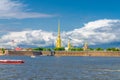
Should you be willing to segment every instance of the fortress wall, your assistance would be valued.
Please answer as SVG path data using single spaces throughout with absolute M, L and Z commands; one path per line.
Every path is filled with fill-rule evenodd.
M 84 53 L 86 52 L 82 52 L 76 51 L 77 52 L 67 51 L 56 51 L 55 54 L 55 56 L 88 56 Z
M 119 52 L 115 51 L 117 52 L 113 51 L 56 51 L 52 53 L 55 55 L 53 56 L 107 56 L 112 57 L 110 56 L 116 57 L 120 57 L 120 50 Z M 38 51 L 40 52 L 34 51 L 10 51 L 6 50 L 5 53 L 6 54 L 13 56 L 26 56 L 39 55 L 47 56 L 51 55 L 51 51 L 40 51 L 42 52 Z M 1 52 L 0 50 L 0 55 L 5 55 Z
M 42 55 L 45 56 L 51 55 L 51 52 L 49 51 L 42 51 Z
M 120 57 L 120 52 L 117 52 L 113 51 L 115 52 L 109 51 L 56 51 L 55 54 L 55 56 L 111 56 Z
M 13 56 L 29 56 L 33 55 L 33 51 L 8 51 L 8 55 Z
M 51 52 L 49 51 L 41 51 L 43 52 L 39 51 L 15 51 L 9 50 L 5 50 L 5 53 L 2 52 L 2 50 L 0 50 L 0 55 L 4 55 L 17 56 L 26 56 L 39 55 L 45 55 L 43 56 L 51 55 Z
M 8 53 L 6 54 L 13 56 L 28 56 L 37 55 L 41 55 L 43 54 L 39 51 L 40 52 L 34 51 L 8 51 Z
M 107 52 L 101 51 L 94 51 L 96 52 L 92 51 L 94 52 L 88 52 L 88 55 L 91 56 L 117 56 L 115 57 L 120 56 L 120 52 L 117 52 L 113 51 L 115 52 L 109 51 L 105 51 Z

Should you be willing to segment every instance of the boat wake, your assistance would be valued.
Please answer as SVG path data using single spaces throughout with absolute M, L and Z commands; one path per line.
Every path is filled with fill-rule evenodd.
M 120 72 L 120 70 L 116 70 L 108 69 L 104 69 L 104 71 L 116 72 Z
M 31 58 L 35 58 L 37 56 L 32 55 L 34 56 L 31 56 Z
M 115 72 L 120 72 L 120 69 L 115 70 L 113 69 L 95 69 L 97 70 L 104 71 Z

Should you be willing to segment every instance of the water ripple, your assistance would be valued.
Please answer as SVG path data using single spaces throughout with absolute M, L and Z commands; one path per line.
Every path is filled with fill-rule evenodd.
M 119 74 L 120 76 L 120 65 L 119 63 L 120 59 L 116 58 L 106 58 L 98 57 L 100 58 L 92 57 L 62 57 L 58 58 L 54 57 L 40 57 L 32 58 L 25 56 L 20 57 L 18 56 L 11 57 L 9 56 L 1 56 L 0 58 L 3 59 L 21 59 L 25 61 L 25 63 L 20 65 L 8 65 L 0 64 L 0 80 L 118 80 L 120 79 Z

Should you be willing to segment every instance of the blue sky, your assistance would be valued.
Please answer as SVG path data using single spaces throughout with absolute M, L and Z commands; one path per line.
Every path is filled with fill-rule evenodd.
M 99 24 L 100 25 L 106 27 L 106 25 L 108 23 L 107 28 L 110 28 L 112 22 L 112 26 L 111 29 L 113 29 L 117 26 L 119 33 L 119 26 L 118 28 L 120 16 L 120 9 L 119 11 L 120 4 L 119 6 L 120 1 L 118 0 L 1 0 L 0 5 L 0 26 L 1 30 L 0 33 L 1 39 L 0 43 L 8 42 L 8 44 L 2 44 L 5 45 L 10 45 L 10 40 L 15 39 L 16 39 L 16 44 L 18 45 L 22 45 L 22 42 L 29 44 L 33 43 L 33 45 L 40 44 L 42 44 L 37 46 L 43 46 L 43 44 L 37 42 L 45 42 L 47 43 L 48 41 L 52 43 L 57 38 L 53 35 L 56 35 L 57 30 L 58 20 L 60 20 L 61 24 L 61 31 L 63 35 L 63 39 L 65 34 L 66 35 L 68 36 L 68 34 L 76 31 L 77 30 L 81 31 L 81 32 L 77 32 L 83 34 L 82 32 L 83 28 L 85 28 L 84 32 L 89 27 L 85 25 L 89 25 L 91 27 L 90 30 L 94 24 Z M 9 35 L 13 33 L 13 32 L 20 32 L 20 34 L 24 33 L 24 31 L 28 31 L 28 33 L 32 31 L 40 30 L 48 34 L 44 36 L 46 36 L 50 33 L 54 33 L 50 35 L 52 36 L 49 41 L 45 38 L 41 40 L 39 38 L 35 43 L 33 39 L 32 38 L 33 41 L 29 41 L 32 43 L 27 43 L 26 41 L 28 41 L 28 36 L 27 36 L 27 40 L 26 39 L 19 41 L 18 40 L 16 37 Z M 80 44 L 79 46 L 83 45 L 82 43 L 89 40 L 90 34 L 86 36 L 88 37 L 82 37 L 85 35 L 81 35 L 81 39 L 78 38 L 79 35 L 78 34 L 77 37 L 73 37 L 74 39 L 71 39 L 71 41 L 76 47 L 76 44 Z M 106 45 L 117 42 L 118 45 L 116 47 L 120 46 L 119 45 L 119 39 L 113 38 L 114 39 L 110 42 L 96 42 L 93 40 L 91 41 L 94 41 L 89 44 L 93 45 L 97 45 L 106 44 Z M 11 38 L 9 38 L 9 40 L 4 39 L 5 36 L 11 36 Z M 99 31 L 99 26 L 97 25 L 95 29 L 97 28 L 97 31 Z M 78 39 L 78 43 L 75 43 L 74 38 L 75 39 Z M 119 34 L 111 33 L 115 36 L 116 36 Z M 17 36 L 21 36 L 16 33 L 14 34 Z M 67 44 L 67 40 L 64 39 L 66 43 L 64 44 Z M 38 31 L 39 34 L 43 32 Z M 103 32 L 105 33 L 108 31 L 107 30 Z M 22 36 L 24 36 L 27 34 L 20 35 Z M 91 26 L 92 21 L 94 23 Z M 103 38 L 103 36 L 101 36 L 101 40 Z M 46 46 L 50 46 L 52 44 L 50 44 Z M 105 24 L 101 24 L 105 22 L 106 22 Z M 34 36 L 32 34 L 28 34 L 30 35 Z M 100 28 L 102 29 L 104 27 Z M 94 34 L 96 34 L 95 31 Z M 104 37 L 104 38 L 108 38 L 106 37 Z M 89 33 L 84 33 L 87 34 Z M 34 38 L 35 40 L 35 35 Z
M 20 19 L 0 20 L 1 22 L 6 24 L 6 26 L 23 27 L 24 30 L 24 28 L 41 29 L 51 31 L 56 31 L 57 29 L 57 22 L 59 18 L 61 22 L 61 29 L 67 31 L 83 26 L 83 24 L 94 20 L 107 18 L 110 19 L 118 19 L 120 16 L 119 17 L 120 11 L 119 9 L 120 5 L 119 6 L 120 1 L 118 0 L 35 0 L 20 0 L 18 1 L 26 6 L 22 8 L 25 10 L 28 10 L 29 12 L 33 12 L 46 14 L 53 15 L 53 17 L 45 18 L 30 18 Z M 48 29 L 49 26 L 52 29 Z

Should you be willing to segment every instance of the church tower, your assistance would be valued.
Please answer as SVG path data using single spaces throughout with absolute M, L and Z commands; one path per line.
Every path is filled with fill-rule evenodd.
M 58 36 L 56 42 L 56 48 L 61 48 L 61 43 L 60 30 L 60 21 L 58 21 Z
M 83 48 L 84 51 L 88 50 L 88 44 L 89 43 L 85 42 Z
M 69 40 L 68 43 L 68 51 L 71 47 L 70 41 Z

